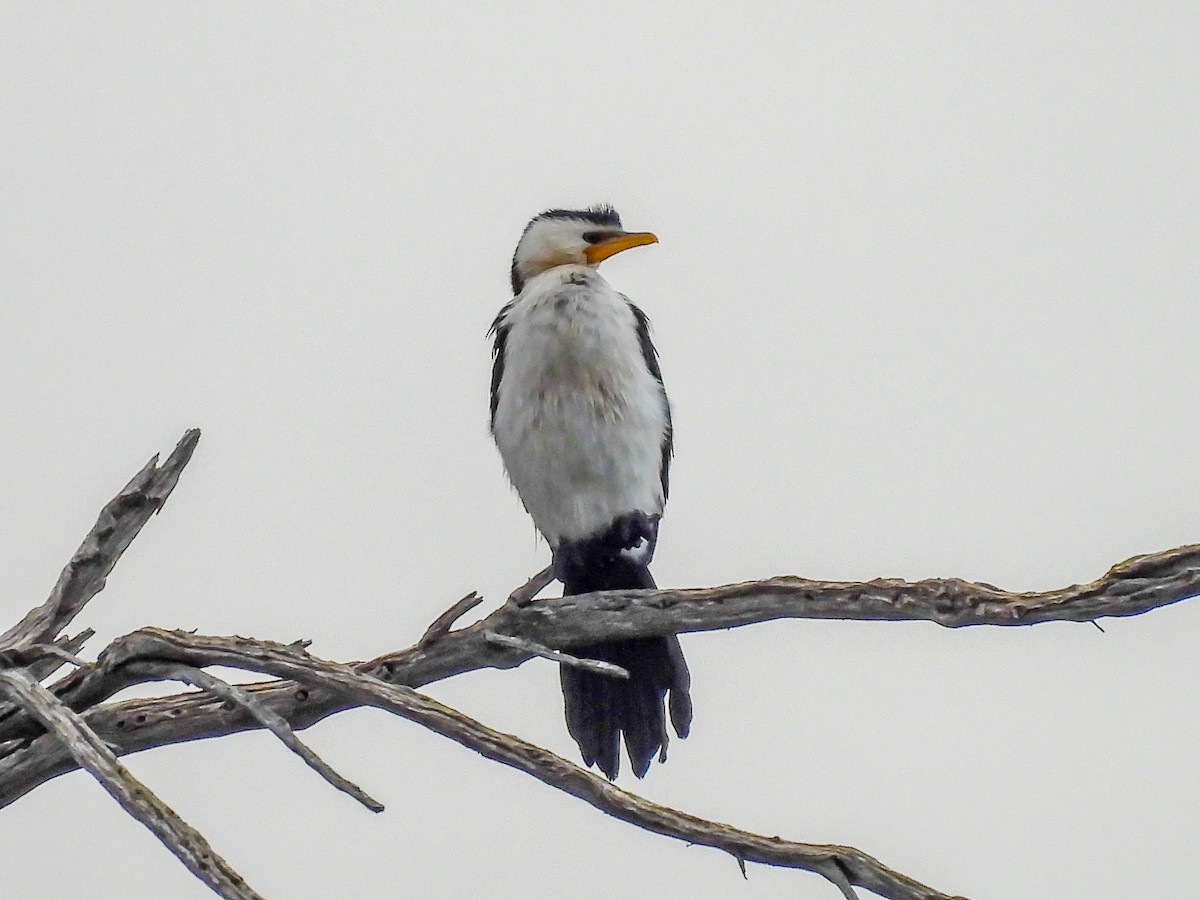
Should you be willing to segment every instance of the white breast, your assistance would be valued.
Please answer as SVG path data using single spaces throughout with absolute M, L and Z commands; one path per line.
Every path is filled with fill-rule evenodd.
M 659 381 L 647 370 L 633 312 L 624 298 L 590 267 L 564 265 L 530 279 L 502 322 L 509 327 L 493 432 L 507 471 L 535 524 L 552 546 L 598 534 L 620 515 L 640 511 L 652 516 L 661 513 L 664 501 L 660 476 L 663 442 L 668 420 L 667 401 Z

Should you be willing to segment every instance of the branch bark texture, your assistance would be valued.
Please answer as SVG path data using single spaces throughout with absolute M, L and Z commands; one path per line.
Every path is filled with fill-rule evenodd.
M 891 579 L 854 583 L 784 577 L 711 588 L 608 592 L 505 605 L 474 625 L 442 634 L 440 638 L 354 665 L 357 670 L 389 683 L 417 687 L 481 668 L 511 668 L 529 660 L 535 654 L 496 644 L 487 633 L 511 635 L 556 650 L 608 640 L 722 629 L 781 619 L 844 619 L 870 621 L 928 621 L 954 628 L 975 625 L 1028 625 L 1053 621 L 1085 622 L 1108 616 L 1132 616 L 1200 594 L 1200 545 L 1189 545 L 1120 562 L 1097 581 L 1044 592 L 1007 592 L 990 585 L 953 579 L 930 579 L 914 582 Z M 136 632 L 110 645 L 94 667 L 73 672 L 53 690 L 74 710 L 88 710 L 85 720 L 122 753 L 260 728 L 263 724 L 248 712 L 199 693 L 97 706 L 117 692 L 146 678 L 124 668 L 123 660 L 141 656 Z M 354 705 L 336 693 L 284 681 L 247 686 L 248 692 L 298 730 Z M 51 752 L 44 745 L 11 752 L 0 759 L 0 808 L 48 779 L 76 768 L 67 754 Z M 0 742 L 37 735 L 35 723 L 12 716 L 0 722 Z
M 165 463 L 159 467 L 157 454 L 134 477 L 118 495 L 103 508 L 95 525 L 66 566 L 45 603 L 29 612 L 18 624 L 0 636 L 0 650 L 20 650 L 39 643 L 51 643 L 93 596 L 103 589 L 107 577 L 124 551 L 152 516 L 161 509 L 196 447 L 200 436 L 199 429 L 192 429 L 185 434 Z
M 0 638 L 0 684 L 16 703 L 0 704 L 0 808 L 51 778 L 80 766 L 88 769 L 222 897 L 257 897 L 231 868 L 116 762 L 115 754 L 267 727 L 332 784 L 376 811 L 383 807 L 305 747 L 293 733 L 341 710 L 370 705 L 403 716 L 641 828 L 727 851 L 738 860 L 804 869 L 822 875 L 852 899 L 855 885 L 895 900 L 950 900 L 948 896 L 902 875 L 855 848 L 794 842 L 757 835 L 647 802 L 532 744 L 495 731 L 411 689 L 481 668 L 512 668 L 537 655 L 587 665 L 563 652 L 590 643 L 737 627 L 784 618 L 935 622 L 941 626 L 1020 625 L 1135 615 L 1200 594 L 1200 544 L 1128 559 L 1094 582 L 1043 592 L 1008 592 L 987 584 L 948 579 L 825 582 L 790 576 L 711 588 L 610 592 L 534 601 L 551 576 L 543 570 L 487 617 L 454 631 L 454 622 L 480 602 L 474 594 L 462 599 L 437 618 L 415 646 L 349 666 L 308 655 L 305 645 L 205 636 L 148 628 L 124 636 L 47 690 L 39 682 L 65 661 L 80 662 L 74 655 L 90 632 L 70 639 L 58 634 L 99 590 L 123 551 L 170 494 L 200 435 L 189 431 L 161 468 L 154 458 L 105 509 L 46 601 Z M 166 679 L 184 680 L 205 690 L 166 698 L 109 703 L 115 694 L 135 683 Z M 275 676 L 272 682 L 233 687 L 202 670 L 218 664 Z
M 167 846 L 193 874 L 226 900 L 263 900 L 222 857 L 215 852 L 202 835 L 190 826 L 124 767 L 114 754 L 74 712 L 66 708 L 49 692 L 22 669 L 0 670 L 0 689 L 45 725 L 77 763 L 91 773 L 131 816 L 141 822 Z

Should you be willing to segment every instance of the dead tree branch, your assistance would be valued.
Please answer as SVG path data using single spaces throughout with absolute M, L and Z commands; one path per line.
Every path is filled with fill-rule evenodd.
M 334 713 L 359 706 L 375 706 L 412 720 L 641 828 L 727 851 L 738 860 L 804 869 L 821 875 L 852 899 L 855 885 L 898 900 L 945 900 L 948 896 L 901 875 L 854 848 L 791 842 L 756 835 L 647 802 L 540 748 L 491 729 L 410 689 L 480 668 L 512 668 L 537 655 L 580 665 L 566 650 L 595 642 L 729 628 L 784 618 L 906 621 L 923 620 L 954 628 L 970 625 L 1021 625 L 1135 615 L 1200 594 L 1200 544 L 1129 559 L 1093 583 L 1044 592 L 1007 592 L 991 585 L 950 579 L 825 582 L 789 577 L 710 588 L 609 592 L 536 601 L 532 598 L 552 580 L 549 569 L 538 574 L 491 614 L 467 627 L 451 631 L 455 621 L 481 601 L 470 594 L 437 618 L 415 646 L 366 662 L 344 665 L 312 657 L 301 642 L 288 645 L 238 638 L 210 637 L 146 628 L 115 640 L 90 664 L 74 656 L 90 632 L 68 639 L 58 634 L 100 589 L 120 554 L 171 492 L 199 437 L 192 430 L 160 468 L 153 459 L 105 509 L 46 601 L 0 639 L 0 683 L 16 702 L 0 705 L 0 808 L 57 775 L 83 766 L 101 778 L 121 769 L 113 755 L 266 727 L 328 780 L 376 811 L 383 807 L 319 759 L 293 733 Z M 159 817 L 150 827 L 184 861 L 218 857 L 165 817 L 171 811 L 154 798 Z M 104 702 L 134 683 L 167 679 L 181 680 L 203 688 L 201 693 L 119 703 Z M 272 682 L 235 687 L 202 671 L 217 664 L 275 676 Z M 211 864 L 225 879 L 223 896 L 256 897 L 223 862 Z M 66 659 L 79 666 L 47 690 L 38 683 Z M 78 746 L 100 747 L 112 761 L 80 756 Z
M 64 707 L 54 696 L 22 669 L 0 670 L 0 687 L 12 700 L 38 718 L 61 743 L 80 766 L 90 772 L 127 812 L 154 833 L 184 864 L 193 874 L 226 900 L 263 900 L 224 859 L 216 853 L 201 835 L 185 822 L 123 766 L 114 754 L 74 712 Z
M 161 468 L 156 454 L 118 495 L 103 508 L 96 523 L 66 566 L 45 603 L 29 612 L 18 624 L 0 636 L 0 650 L 21 650 L 34 644 L 53 642 L 90 599 L 104 587 L 106 578 L 122 554 L 153 514 L 160 510 L 172 491 L 199 441 L 200 431 L 194 428 L 185 434 Z
M 348 705 L 376 707 L 418 723 L 493 760 L 518 769 L 621 820 L 678 840 L 725 850 L 741 863 L 754 862 L 804 870 L 821 875 L 840 887 L 857 884 L 891 900 L 955 900 L 889 868 L 868 855 L 849 847 L 800 843 L 758 835 L 655 804 L 634 795 L 548 751 L 512 735 L 501 733 L 406 687 L 385 683 L 352 667 L 314 657 L 299 646 L 235 637 L 210 637 L 145 628 L 128 639 L 122 650 L 128 666 L 164 674 L 181 665 L 190 675 L 192 660 L 273 675 L 342 695 Z M 146 663 L 128 657 L 145 655 Z
M 577 657 L 558 650 L 551 650 L 523 638 L 491 632 L 485 632 L 485 639 L 498 646 L 550 660 L 557 663 L 611 677 L 626 679 L 630 677 L 628 670 L 609 662 Z
M 270 731 L 333 787 L 348 794 L 372 812 L 383 812 L 384 806 L 352 782 L 340 775 L 309 747 L 303 743 L 284 719 L 242 688 L 228 683 L 194 666 L 151 659 L 129 662 L 129 668 L 151 680 L 175 680 L 189 684 L 244 709 Z
M 484 599 L 473 591 L 449 607 L 431 623 L 417 643 L 417 648 L 424 648 L 438 641 L 450 631 L 454 623 L 467 612 L 481 604 Z
M 808 871 L 825 877 L 841 889 L 855 884 L 891 900 L 965 900 L 941 893 L 883 865 L 878 860 L 851 847 L 800 843 L 755 834 L 665 807 L 636 796 L 554 754 L 514 736 L 498 732 L 411 689 L 385 683 L 344 666 L 324 670 L 320 679 L 310 679 L 343 692 L 358 704 L 375 706 L 419 723 L 487 757 L 520 770 L 557 789 L 570 794 L 622 821 L 684 842 L 722 849 L 743 864 L 747 861 Z
M 1007 592 L 993 586 L 954 579 L 932 579 L 910 582 L 893 579 L 856 583 L 818 581 L 789 577 L 710 588 L 610 592 L 541 600 L 522 606 L 510 602 L 477 623 L 356 666 L 357 670 L 391 683 L 417 687 L 480 668 L 511 668 L 531 659 L 533 653 L 495 646 L 486 633 L 512 635 L 555 650 L 607 640 L 729 628 L 786 618 L 891 621 L 929 620 L 950 628 L 974 625 L 1026 625 L 1052 621 L 1090 621 L 1107 616 L 1132 616 L 1200 594 L 1200 545 L 1189 545 L 1120 562 L 1095 582 L 1044 592 Z M 94 667 L 73 672 L 54 687 L 54 692 L 76 711 L 88 710 L 86 720 L 122 753 L 263 727 L 243 709 L 229 709 L 214 698 L 193 694 L 96 706 L 119 691 L 144 679 L 122 667 L 123 644 L 132 634 L 108 647 Z M 284 681 L 247 686 L 247 691 L 299 730 L 351 706 L 341 695 Z M 43 746 L 11 750 L 0 758 L 0 808 L 43 782 L 75 767 L 68 756 Z M 0 742 L 32 738 L 42 730 L 27 717 L 0 718 Z

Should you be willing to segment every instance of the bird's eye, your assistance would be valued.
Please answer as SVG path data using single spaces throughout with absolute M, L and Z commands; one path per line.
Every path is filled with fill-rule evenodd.
M 582 239 L 589 244 L 594 244 L 599 243 L 612 236 L 613 232 L 603 231 L 590 231 L 582 234 Z

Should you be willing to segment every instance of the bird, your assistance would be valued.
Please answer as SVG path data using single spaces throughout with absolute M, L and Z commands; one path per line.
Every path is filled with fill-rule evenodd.
M 619 252 L 658 242 L 653 233 L 625 231 L 613 207 L 601 204 L 583 209 L 549 209 L 533 217 L 521 234 L 511 264 L 512 300 L 502 307 L 488 332 L 493 341 L 490 429 L 511 484 L 551 549 L 553 570 L 567 596 L 595 591 L 657 587 L 649 571 L 667 495 L 673 436 L 670 408 L 647 315 L 597 273 L 598 264 Z M 690 674 L 676 635 L 613 641 L 570 648 L 576 657 L 611 662 L 630 673 L 628 681 L 564 664 L 559 667 L 566 723 L 586 766 L 596 765 L 612 781 L 618 777 L 622 736 L 634 775 L 644 778 L 655 756 L 666 761 L 668 712 L 675 734 L 685 739 L 691 727 Z

